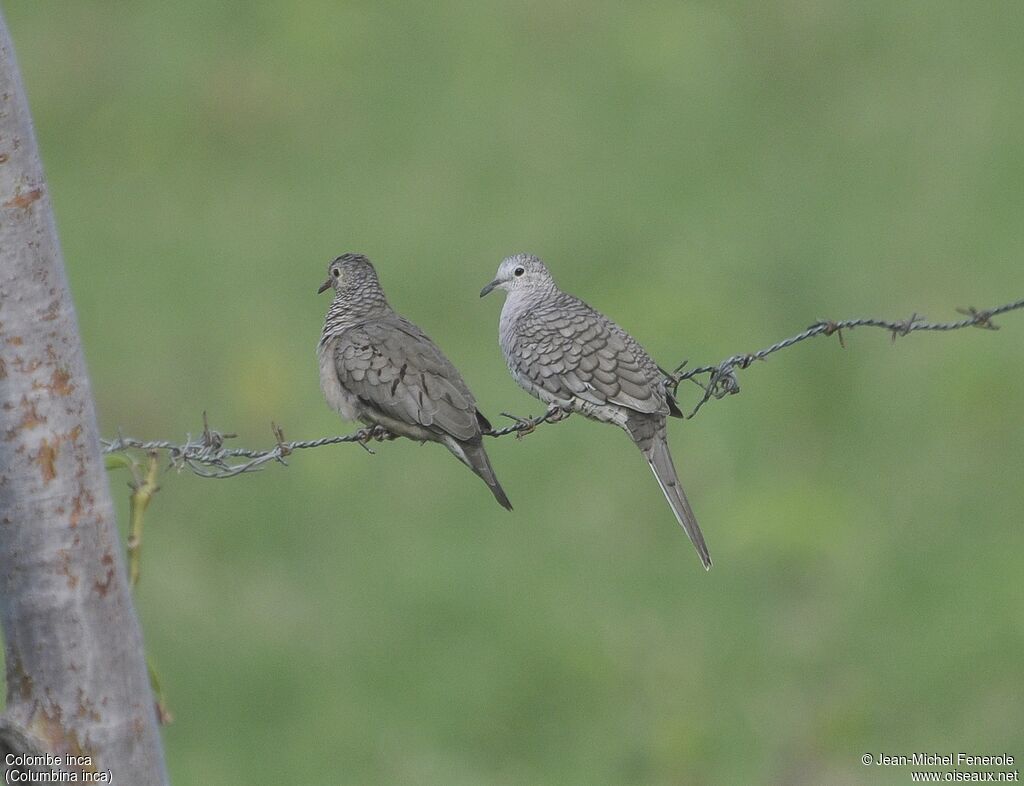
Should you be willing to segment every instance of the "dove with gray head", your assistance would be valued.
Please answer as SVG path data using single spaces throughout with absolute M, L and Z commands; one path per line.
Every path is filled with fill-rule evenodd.
M 665 383 L 666 376 L 642 346 L 624 329 L 582 301 L 558 288 L 544 263 L 535 256 L 520 254 L 502 260 L 495 279 L 481 291 L 481 297 L 498 288 L 508 293 L 500 316 L 499 341 L 510 371 L 517 383 L 553 410 L 578 413 L 595 420 L 614 424 L 625 430 L 644 455 L 676 517 L 694 545 L 706 570 L 712 566 L 705 540 L 679 481 L 667 441 L 666 418 L 683 416 Z
M 355 420 L 421 442 L 429 441 L 441 443 L 485 482 L 499 503 L 510 511 L 511 505 L 492 468 L 482 443 L 482 431 L 491 428 L 457 369 L 421 329 L 393 310 L 386 299 L 371 261 L 361 254 L 346 253 L 329 263 L 327 279 L 317 292 L 333 288 L 335 294 L 327 313 L 318 349 L 321 388 L 328 403 L 344 420 Z

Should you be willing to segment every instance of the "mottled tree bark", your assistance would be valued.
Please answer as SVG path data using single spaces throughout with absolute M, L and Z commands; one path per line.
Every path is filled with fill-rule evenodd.
M 113 783 L 135 786 L 167 783 L 152 695 L 148 682 L 142 639 L 126 579 L 111 498 L 100 449 L 94 409 L 73 308 L 29 112 L 6 25 L 0 15 L 0 621 L 5 639 L 7 706 L 0 724 L 0 772 L 9 753 L 53 754 L 45 769 L 110 772 Z M 66 766 L 68 755 L 85 756 L 75 766 Z

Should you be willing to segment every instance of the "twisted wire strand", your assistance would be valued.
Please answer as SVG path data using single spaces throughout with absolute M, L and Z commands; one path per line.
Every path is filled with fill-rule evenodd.
M 187 469 L 198 476 L 208 478 L 226 478 L 260 470 L 268 463 L 275 462 L 287 465 L 285 458 L 296 451 L 344 443 L 356 443 L 372 454 L 369 442 L 391 440 L 397 438 L 380 427 L 369 427 L 350 434 L 298 441 L 285 441 L 282 429 L 274 423 L 271 427 L 277 444 L 267 450 L 225 446 L 225 441 L 236 436 L 210 429 L 205 411 L 203 417 L 204 429 L 196 438 L 187 433 L 185 442 L 180 444 L 165 440 L 144 441 L 119 434 L 115 439 L 101 441 L 103 454 L 122 453 L 133 450 L 167 454 L 171 467 L 179 471 Z M 703 395 L 687 417 L 692 419 L 710 399 L 717 399 L 740 392 L 735 370 L 744 370 L 757 361 L 763 361 L 773 354 L 816 336 L 837 336 L 841 346 L 845 347 L 843 332 L 860 327 L 873 327 L 888 330 L 893 340 L 920 331 L 946 332 L 971 327 L 993 330 L 1000 328 L 992 322 L 993 317 L 1024 308 L 1024 298 L 991 309 L 979 310 L 974 308 L 956 309 L 966 318 L 950 322 L 928 322 L 916 312 L 904 320 L 895 321 L 872 318 L 818 321 L 799 333 L 752 353 L 733 355 L 717 364 L 686 368 L 688 361 L 683 361 L 671 372 L 665 372 L 665 387 L 674 394 L 681 382 L 689 380 L 703 388 Z M 510 425 L 484 432 L 485 436 L 497 438 L 513 434 L 520 439 L 543 424 L 556 422 L 568 416 L 566 412 L 553 407 L 540 416 L 522 417 L 501 413 L 513 421 Z
M 766 360 L 769 355 L 819 335 L 837 335 L 841 346 L 846 347 L 842 331 L 862 327 L 874 327 L 889 330 L 893 341 L 917 331 L 951 331 L 971 327 L 993 330 L 1000 328 L 992 322 L 993 317 L 1024 307 L 1024 298 L 992 309 L 980 310 L 973 307 L 957 309 L 958 313 L 964 314 L 966 319 L 950 322 L 928 322 L 916 312 L 905 320 L 895 321 L 872 318 L 849 319 L 840 321 L 824 320 L 815 323 L 799 334 L 781 340 L 762 350 L 744 355 L 735 355 L 714 366 L 702 366 L 683 371 L 686 361 L 677 366 L 671 374 L 666 375 L 666 386 L 674 392 L 683 380 L 692 380 L 704 389 L 704 394 L 687 417 L 692 418 L 711 398 L 719 398 L 739 392 L 739 385 L 735 375 L 735 368 L 746 369 L 757 360 Z M 705 384 L 694 378 L 701 375 L 710 375 Z

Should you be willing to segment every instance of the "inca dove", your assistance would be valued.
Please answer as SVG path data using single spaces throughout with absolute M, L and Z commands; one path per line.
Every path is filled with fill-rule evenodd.
M 513 509 L 492 468 L 482 443 L 482 431 L 492 427 L 476 407 L 474 398 L 458 371 L 442 352 L 418 327 L 394 311 L 387 302 L 372 264 L 365 256 L 347 252 L 328 265 L 328 277 L 317 293 L 334 287 L 334 295 L 318 347 L 321 387 L 329 405 L 345 420 L 356 420 L 420 442 L 429 441 L 441 443 L 486 482 L 498 502 L 507 509 Z
M 704 538 L 680 484 L 667 443 L 666 417 L 683 415 L 664 384 L 665 376 L 641 345 L 622 328 L 580 300 L 558 289 L 544 263 L 536 257 L 522 254 L 506 258 L 498 268 L 497 277 L 481 291 L 481 297 L 498 287 L 508 292 L 501 314 L 499 340 L 511 373 L 520 386 L 552 408 L 581 413 L 591 419 L 612 423 L 624 429 L 646 458 L 678 520 L 696 548 L 706 569 L 712 564 Z

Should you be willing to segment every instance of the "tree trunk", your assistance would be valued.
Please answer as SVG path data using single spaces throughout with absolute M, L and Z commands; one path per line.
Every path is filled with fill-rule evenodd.
M 126 580 L 114 512 L 99 445 L 95 414 L 74 312 L 30 116 L 6 25 L 0 14 L 0 619 L 5 639 L 7 707 L 0 724 L 0 770 L 78 772 L 77 782 L 90 779 L 82 773 L 110 773 L 110 782 L 132 786 L 167 783 L 152 695 L 148 682 L 142 638 Z M 18 765 L 12 755 L 41 754 L 41 765 Z

